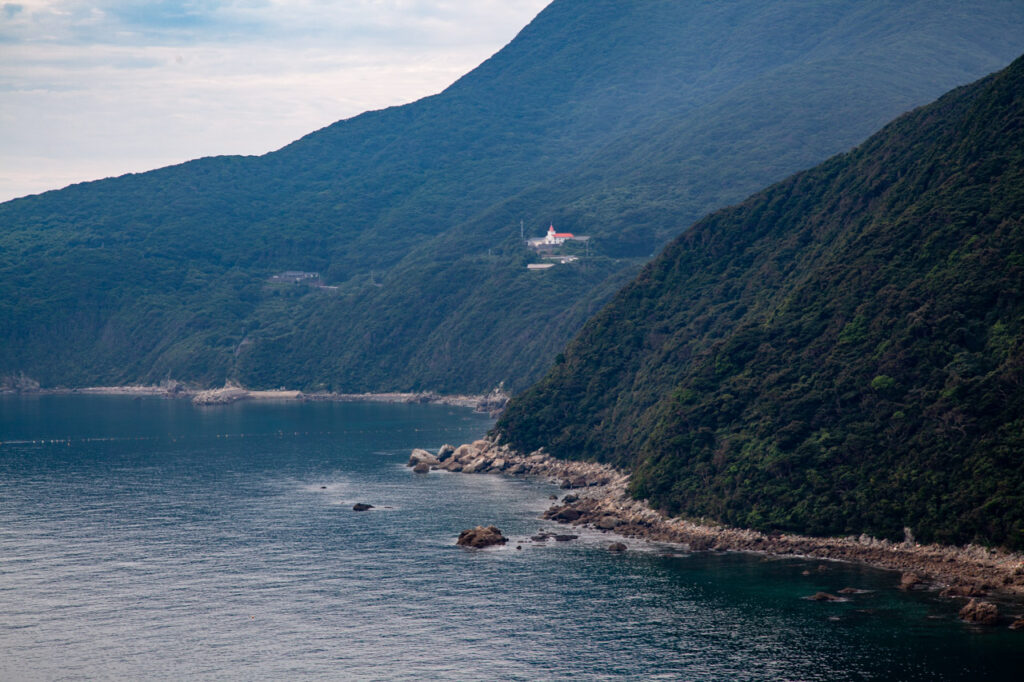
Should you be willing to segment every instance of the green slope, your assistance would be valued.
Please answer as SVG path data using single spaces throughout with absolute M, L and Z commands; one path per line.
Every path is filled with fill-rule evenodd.
M 574 332 L 650 255 L 699 216 L 851 146 L 896 114 L 1004 65 L 1024 47 L 1024 4 L 1010 0 L 939 0 L 677 2 L 673 0 L 556 0 L 507 47 L 438 96 L 337 123 L 265 156 L 209 158 L 148 173 L 91 183 L 0 204 L 0 376 L 23 372 L 49 385 L 157 381 L 167 377 L 217 384 L 230 377 L 248 385 L 361 390 L 430 388 L 447 391 L 482 390 L 504 381 L 515 388 L 535 379 Z M 560 229 L 593 235 L 593 258 L 543 273 L 526 272 L 529 255 L 518 241 L 520 219 L 537 235 L 553 220 Z M 268 276 L 291 269 L 319 271 L 336 290 L 267 287 Z
M 545 378 L 513 401 L 496 428 L 514 445 L 528 450 L 545 445 L 557 456 L 599 459 L 634 468 L 634 493 L 673 513 L 708 517 L 739 526 L 820 534 L 870 533 L 898 539 L 909 526 L 920 540 L 950 542 L 979 541 L 1024 548 L 1024 61 L 1023 57 L 1005 70 L 897 120 L 857 149 L 763 191 L 742 204 L 707 217 L 675 241 L 582 330 Z

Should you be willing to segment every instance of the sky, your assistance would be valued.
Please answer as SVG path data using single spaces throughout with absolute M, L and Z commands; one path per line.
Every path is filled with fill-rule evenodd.
M 0 201 L 82 181 L 147 170 L 204 156 L 265 153 L 333 122 L 369 110 L 406 103 L 440 91 L 508 43 L 550 0 L 23 0 L 0 2 Z

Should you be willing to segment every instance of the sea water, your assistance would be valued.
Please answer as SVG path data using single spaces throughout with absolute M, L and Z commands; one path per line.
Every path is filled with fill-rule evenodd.
M 98 396 L 5 396 L 0 405 L 0 680 L 152 679 L 513 680 L 575 679 L 842 680 L 1018 679 L 1024 663 L 1024 633 L 971 627 L 956 620 L 957 602 L 894 589 L 898 575 L 853 565 L 740 554 L 686 553 L 674 547 L 628 541 L 630 551 L 617 555 L 606 548 L 616 537 L 590 530 L 573 542 L 529 542 L 539 529 L 561 529 L 538 518 L 558 489 L 554 484 L 487 475 L 415 474 L 405 466 L 411 448 L 463 443 L 483 436 L 492 422 L 465 409 L 426 405 L 278 402 L 198 408 L 183 400 Z M 495 523 L 512 541 L 501 549 L 465 550 L 454 545 L 461 529 Z M 865 590 L 842 603 L 809 602 L 807 595 L 848 587 Z M 351 510 L 357 501 L 374 505 L 368 513 Z

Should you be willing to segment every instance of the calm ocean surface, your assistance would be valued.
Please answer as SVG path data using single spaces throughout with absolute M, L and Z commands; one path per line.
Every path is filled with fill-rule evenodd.
M 669 548 L 630 543 L 636 551 L 616 556 L 605 550 L 612 537 L 593 532 L 572 543 L 516 543 L 549 524 L 538 520 L 554 486 L 499 477 L 440 473 L 414 475 L 404 465 L 412 447 L 465 442 L 482 436 L 491 422 L 466 410 L 434 406 L 321 403 L 251 403 L 197 409 L 186 401 L 79 396 L 0 397 L 0 680 L 133 679 L 541 680 L 546 679 L 854 680 L 1019 679 L 1024 665 L 1024 633 L 972 629 L 955 620 L 957 603 L 891 589 L 898 576 L 855 566 L 788 560 L 733 554 L 681 554 Z M 514 540 L 507 548 L 474 552 L 453 546 L 460 529 L 493 522 Z M 870 590 L 846 603 L 810 603 L 804 596 L 850 586 Z M 352 512 L 355 502 L 374 504 L 371 512 Z

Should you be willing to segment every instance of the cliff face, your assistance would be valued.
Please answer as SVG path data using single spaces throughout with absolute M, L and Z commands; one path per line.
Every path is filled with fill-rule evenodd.
M 543 380 L 513 400 L 496 428 L 514 447 L 527 451 L 543 446 L 558 457 L 596 459 L 633 468 L 633 493 L 672 513 L 708 517 L 739 526 L 820 534 L 868 533 L 900 540 L 908 526 L 919 540 L 955 543 L 973 540 L 1020 548 L 1024 535 L 1024 59 L 1010 67 L 895 121 L 856 149 L 761 192 L 740 205 L 706 217 L 674 242 L 585 326 Z
M 229 378 L 249 387 L 287 387 L 305 390 L 481 392 L 501 382 L 520 388 L 540 374 L 569 338 L 659 247 L 704 214 L 853 145 L 893 116 L 1003 66 L 1024 47 L 1024 5 L 1013 0 L 768 1 L 556 0 L 507 47 L 437 97 L 344 120 L 263 157 L 214 157 L 146 173 L 81 185 L 0 205 L 0 376 L 24 372 L 47 386 L 154 383 L 170 377 L 217 387 Z M 553 221 L 557 229 L 591 235 L 591 258 L 540 273 L 525 270 L 529 255 L 519 241 L 520 219 L 535 237 Z M 314 271 L 333 289 L 275 284 L 272 277 L 286 271 Z

